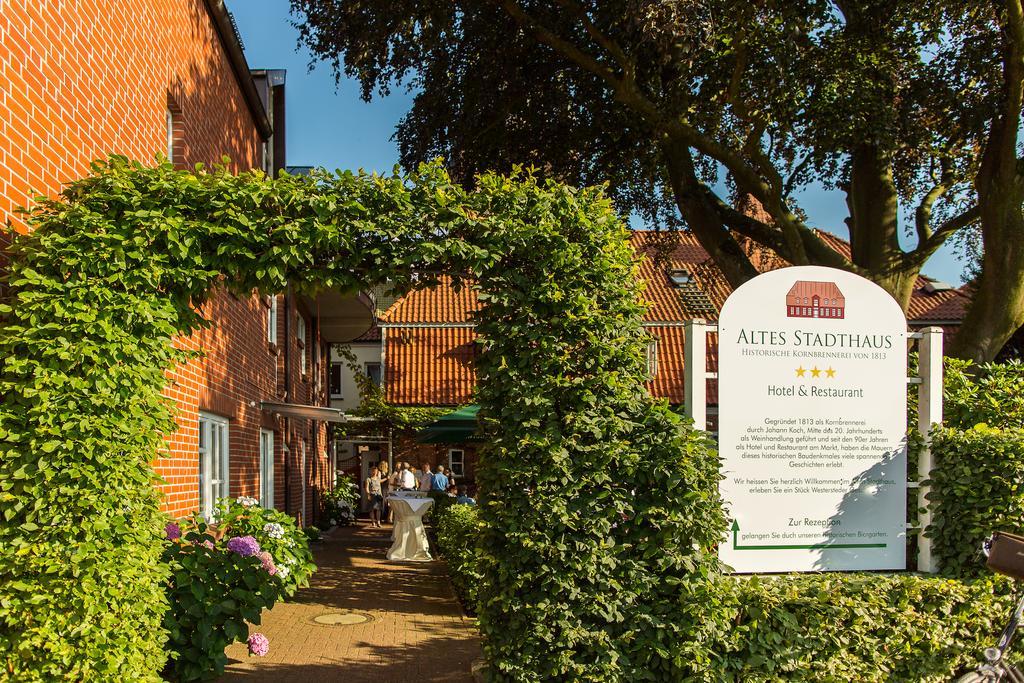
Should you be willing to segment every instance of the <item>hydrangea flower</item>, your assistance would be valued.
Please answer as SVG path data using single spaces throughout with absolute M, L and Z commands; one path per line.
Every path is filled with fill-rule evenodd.
M 263 530 L 270 538 L 279 539 L 283 538 L 285 532 L 283 526 L 277 523 L 270 522 L 264 525 Z
M 232 537 L 227 543 L 227 548 L 231 551 L 236 553 L 243 557 L 247 557 L 256 555 L 260 553 L 261 549 L 257 540 L 251 536 Z
M 165 527 L 165 534 L 168 540 L 176 540 L 181 538 L 182 534 L 181 527 L 175 522 L 168 522 Z
M 281 566 L 277 568 L 277 575 L 283 580 L 287 579 L 287 578 L 290 573 L 288 566 Z
M 236 499 L 236 502 L 244 507 L 252 507 L 257 506 L 259 502 L 257 498 L 251 497 L 241 496 Z
M 249 654 L 263 657 L 269 652 L 269 641 L 267 637 L 261 633 L 254 633 L 249 636 L 247 640 Z
M 271 575 L 275 575 L 278 571 L 274 563 L 272 555 L 266 551 L 262 551 L 259 555 L 264 571 L 265 570 Z
M 177 522 L 167 522 L 167 526 L 164 527 L 164 531 L 168 541 L 176 541 L 181 538 L 181 528 Z

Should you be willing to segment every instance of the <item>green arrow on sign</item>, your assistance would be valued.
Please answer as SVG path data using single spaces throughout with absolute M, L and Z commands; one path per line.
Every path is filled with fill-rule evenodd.
M 739 526 L 737 521 L 733 520 L 731 528 L 733 535 L 733 546 L 734 550 L 784 550 L 807 549 L 850 548 L 882 548 L 886 547 L 886 543 L 823 543 L 807 545 L 738 545 L 738 538 Z

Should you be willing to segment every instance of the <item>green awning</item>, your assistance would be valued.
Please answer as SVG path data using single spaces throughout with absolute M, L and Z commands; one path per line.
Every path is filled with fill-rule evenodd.
M 478 406 L 474 405 L 467 405 L 443 416 L 434 422 L 426 426 L 417 436 L 418 442 L 431 444 L 444 443 L 460 443 L 476 440 Z

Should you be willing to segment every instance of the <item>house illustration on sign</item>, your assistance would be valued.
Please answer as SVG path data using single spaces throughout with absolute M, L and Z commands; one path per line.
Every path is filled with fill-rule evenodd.
M 787 312 L 787 317 L 822 318 L 843 319 L 845 314 L 845 297 L 834 282 L 796 281 L 789 291 L 786 298 Z

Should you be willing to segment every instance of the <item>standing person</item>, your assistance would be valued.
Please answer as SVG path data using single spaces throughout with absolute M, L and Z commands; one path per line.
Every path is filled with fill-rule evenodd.
M 402 463 L 399 461 L 388 479 L 389 489 L 391 491 L 396 491 L 402 488 L 401 476 L 402 472 Z M 393 519 L 394 514 L 389 503 L 387 504 L 388 520 L 389 523 L 393 524 L 394 520 Z M 386 497 L 384 502 L 387 502 Z
M 423 465 L 422 473 L 419 478 L 419 491 L 428 491 L 432 490 L 433 484 L 433 476 L 431 472 L 431 466 L 428 462 Z
M 402 462 L 402 469 L 400 477 L 400 485 L 403 490 L 414 490 L 417 485 L 416 479 L 411 470 L 411 468 L 408 462 Z
M 378 467 L 373 467 L 370 474 L 365 483 L 365 489 L 368 496 L 371 507 L 371 520 L 374 527 L 380 527 L 380 515 L 383 502 L 382 489 L 380 471 Z
M 445 473 L 445 469 L 443 465 L 439 465 L 438 468 L 437 473 L 433 475 L 431 486 L 431 490 L 445 493 L 447 490 L 449 483 L 448 477 Z
M 389 520 L 389 510 L 390 506 L 388 502 L 388 496 L 391 490 L 389 474 L 389 466 L 387 460 L 380 460 L 378 466 L 380 472 L 382 495 L 382 501 L 381 520 Z

